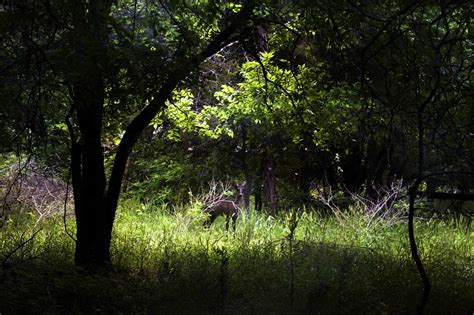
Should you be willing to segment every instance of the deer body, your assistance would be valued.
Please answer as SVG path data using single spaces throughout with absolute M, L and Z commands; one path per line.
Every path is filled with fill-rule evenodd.
M 208 227 L 214 222 L 217 217 L 221 216 L 225 216 L 226 220 L 226 229 L 228 230 L 230 219 L 232 219 L 232 224 L 235 231 L 236 222 L 241 210 L 239 204 L 241 198 L 243 194 L 244 185 L 236 185 L 237 194 L 235 200 L 222 199 L 213 202 L 203 207 L 203 212 L 207 213 L 209 216 L 203 224 Z

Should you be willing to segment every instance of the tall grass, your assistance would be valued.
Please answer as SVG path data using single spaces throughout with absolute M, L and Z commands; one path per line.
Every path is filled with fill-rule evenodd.
M 0 313 L 30 310 L 42 312 L 87 312 L 98 311 L 132 313 L 189 312 L 193 311 L 211 313 L 378 313 L 382 312 L 397 313 L 414 312 L 421 295 L 421 285 L 410 255 L 405 220 L 387 222 L 383 220 L 371 221 L 358 211 L 352 211 L 342 219 L 321 216 L 317 212 L 271 217 L 258 214 L 240 217 L 235 231 L 226 231 L 224 219 L 220 218 L 207 230 L 202 225 L 204 219 L 198 215 L 198 209 L 182 209 L 171 211 L 167 207 L 145 206 L 129 200 L 124 202 L 117 216 L 112 247 L 112 254 L 115 270 L 102 276 L 85 274 L 72 266 L 74 243 L 65 233 L 61 218 L 53 218 L 37 223 L 34 216 L 15 216 L 5 229 L 0 230 L 1 259 L 12 253 L 4 263 L 0 280 Z M 426 311 L 440 313 L 471 313 L 474 309 L 473 231 L 471 227 L 451 221 L 417 220 L 416 227 L 420 253 L 434 288 Z M 31 305 L 20 306 L 27 295 Z M 71 218 L 69 228 L 74 226 Z

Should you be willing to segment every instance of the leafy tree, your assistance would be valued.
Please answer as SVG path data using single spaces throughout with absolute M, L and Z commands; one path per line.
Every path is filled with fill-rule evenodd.
M 59 87 L 49 89 L 51 94 L 67 91 L 71 104 L 66 119 L 68 131 L 71 139 L 71 162 L 77 230 L 75 262 L 81 265 L 99 265 L 110 261 L 109 249 L 113 224 L 123 177 L 129 155 L 142 132 L 159 112 L 166 107 L 166 101 L 179 84 L 197 70 L 202 62 L 239 37 L 241 31 L 251 23 L 256 4 L 252 1 L 234 2 L 201 1 L 197 3 L 180 2 L 114 1 L 105 0 L 101 1 L 70 1 L 54 3 L 50 1 L 4 5 L 2 29 L 8 29 L 8 23 L 16 23 L 15 18 L 28 14 L 40 28 L 35 32 L 25 23 L 16 24 L 14 30 L 9 31 L 2 45 L 10 45 L 12 50 L 7 52 L 8 56 L 21 64 L 12 48 L 27 49 L 32 46 L 35 52 L 43 57 L 37 63 L 51 74 L 51 81 Z M 110 146 L 105 154 L 114 156 L 110 177 L 107 182 L 104 156 L 104 139 Z M 38 73 L 45 73 L 42 68 Z
M 279 174 L 284 175 L 284 181 L 292 181 L 296 174 L 298 184 L 305 187 L 305 192 L 309 195 L 309 182 L 312 178 L 307 169 L 302 169 L 300 165 L 305 163 L 304 159 L 309 158 L 307 152 L 324 152 L 335 146 L 338 141 L 342 141 L 352 128 L 352 118 L 359 107 L 357 98 L 349 86 L 343 85 L 326 88 L 321 81 L 324 72 L 321 68 L 311 69 L 302 64 L 295 72 L 285 68 L 289 63 L 280 59 L 276 65 L 274 52 L 265 52 L 258 60 L 245 62 L 241 67 L 240 74 L 243 80 L 233 86 L 225 85 L 215 93 L 216 103 L 205 105 L 198 113 L 191 107 L 193 96 L 184 90 L 175 95 L 177 99 L 167 116 L 181 132 L 189 132 L 193 130 L 205 137 L 221 139 L 230 137 L 237 138 L 239 144 L 235 153 L 240 159 L 240 169 L 248 183 L 254 183 L 258 200 L 258 189 L 263 186 L 269 211 L 276 212 L 276 166 L 280 161 L 286 165 Z

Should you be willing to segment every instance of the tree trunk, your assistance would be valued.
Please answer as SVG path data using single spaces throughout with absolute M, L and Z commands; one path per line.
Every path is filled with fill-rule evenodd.
M 265 177 L 265 200 L 270 213 L 275 215 L 277 212 L 277 198 L 276 194 L 275 171 L 275 165 L 273 157 L 271 154 L 267 154 L 266 159 L 265 174 L 264 179 Z
M 102 72 L 99 66 L 101 57 L 97 55 L 96 51 L 100 51 L 100 44 L 96 44 L 95 49 L 81 47 L 77 52 L 78 64 L 82 67 L 82 71 L 72 88 L 74 103 L 77 115 L 77 122 L 80 133 L 80 145 L 76 144 L 72 157 L 73 169 L 72 173 L 74 194 L 78 201 L 75 205 L 77 232 L 75 259 L 77 265 L 98 265 L 108 262 L 110 258 L 109 249 L 106 244 L 106 234 L 103 227 L 108 224 L 106 220 L 105 203 L 106 183 L 103 152 L 101 139 L 104 97 L 104 81 Z M 91 35 L 83 34 L 84 38 L 91 39 Z
M 242 120 L 240 124 L 242 133 L 242 147 L 241 158 L 242 168 L 245 178 L 244 201 L 245 210 L 247 215 L 251 214 L 250 213 L 250 196 L 252 191 L 253 181 L 253 177 L 249 165 L 248 166 L 249 160 L 248 162 L 249 156 L 248 151 L 247 122 Z
M 255 211 L 260 212 L 262 211 L 263 203 L 263 198 L 262 198 L 264 187 L 265 170 L 266 164 L 266 156 L 264 152 L 262 155 L 261 153 L 260 165 L 259 169 L 253 183 L 254 203 L 254 207 Z
M 254 204 L 254 211 L 259 212 L 263 211 L 262 210 L 262 203 L 263 205 L 262 198 L 262 179 L 261 175 L 260 175 L 256 177 L 253 184 Z M 258 173 L 260 174 L 264 173 L 262 172 Z
M 366 180 L 367 192 L 367 197 L 374 200 L 378 198 L 378 186 L 382 185 L 383 172 L 386 170 L 387 164 L 387 148 L 383 147 L 385 145 L 378 145 L 375 140 L 370 140 L 368 144 L 367 153 L 367 176 Z
M 81 140 L 80 153 L 75 151 L 73 177 L 73 187 L 78 201 L 75 205 L 77 230 L 75 261 L 77 265 L 101 264 L 108 261 L 110 257 L 103 228 L 107 224 L 105 213 L 105 191 L 106 185 L 103 155 L 101 141 L 103 95 L 90 93 L 89 91 L 101 91 L 101 79 L 98 75 L 95 79 L 89 78 L 90 85 L 74 87 L 75 93 L 78 123 L 81 134 Z
M 424 174 L 424 123 L 423 118 L 424 112 L 427 102 L 426 102 L 417 110 L 418 134 L 418 167 L 417 178 L 409 190 L 409 202 L 408 225 L 409 243 L 413 261 L 414 261 L 423 285 L 423 295 L 417 310 L 417 314 L 422 314 L 427 304 L 431 289 L 431 284 L 427 275 L 419 254 L 415 236 L 414 224 L 415 206 L 415 200 L 419 186 L 424 178 L 423 174 Z
M 311 146 L 311 138 L 308 133 L 304 133 L 303 138 L 303 143 L 300 145 L 298 155 L 300 167 L 298 171 L 298 184 L 300 192 L 300 201 L 304 204 L 311 202 L 310 189 L 310 184 L 312 177 L 312 171 L 310 161 L 310 155 L 308 150 Z
M 81 1 L 72 1 L 74 61 L 71 65 L 72 69 L 71 95 L 77 116 L 77 123 L 80 133 L 80 139 L 76 139 L 72 126 L 70 130 L 72 143 L 71 154 L 72 179 L 75 201 L 76 225 L 76 241 L 75 264 L 85 266 L 93 266 L 102 265 L 110 261 L 110 256 L 106 233 L 103 227 L 108 225 L 105 208 L 106 201 L 105 199 L 106 183 L 103 152 L 101 140 L 104 98 L 105 100 L 104 68 L 108 33 L 106 21 L 111 9 L 111 1 L 99 0 L 88 4 Z

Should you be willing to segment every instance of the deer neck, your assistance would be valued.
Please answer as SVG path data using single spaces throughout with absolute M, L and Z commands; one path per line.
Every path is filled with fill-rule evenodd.
M 234 202 L 238 205 L 240 201 L 241 197 L 241 196 L 242 195 L 238 194 Z

